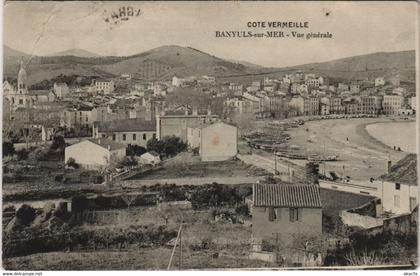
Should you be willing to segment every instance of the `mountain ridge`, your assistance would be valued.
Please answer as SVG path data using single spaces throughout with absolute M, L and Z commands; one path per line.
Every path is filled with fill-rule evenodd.
M 153 80 L 170 79 L 174 75 L 181 77 L 192 75 L 212 75 L 222 78 L 227 78 L 233 76 L 241 76 L 283 73 L 292 72 L 298 70 L 323 74 L 334 77 L 352 78 L 373 77 L 377 75 L 388 75 L 396 71 L 407 77 L 411 77 L 415 71 L 415 50 L 392 52 L 379 52 L 342 58 L 328 61 L 276 68 L 262 66 L 243 61 L 226 60 L 194 48 L 175 45 L 165 45 L 140 53 L 128 56 L 98 56 L 80 57 L 71 55 L 61 56 L 31 56 L 27 54 L 13 49 L 4 45 L 4 74 L 13 77 L 17 72 L 20 59 L 30 60 L 27 70 L 30 82 L 35 83 L 60 74 L 69 74 L 97 76 L 118 76 L 122 74 L 129 74 L 138 79 Z M 58 53 L 72 53 L 66 50 Z

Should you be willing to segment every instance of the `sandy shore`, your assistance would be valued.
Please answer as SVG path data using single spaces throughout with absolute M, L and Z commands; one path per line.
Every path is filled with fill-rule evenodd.
M 409 153 L 397 151 L 369 135 L 366 129 L 367 125 L 375 123 L 393 121 L 389 118 L 364 118 L 362 119 L 344 119 L 313 121 L 305 123 L 302 127 L 288 131 L 292 138 L 289 144 L 298 145 L 301 149 L 309 154 L 313 153 L 329 155 L 338 155 L 341 161 L 328 162 L 320 167 L 321 172 L 334 171 L 340 175 L 344 174 L 349 176 L 353 179 L 362 180 L 366 180 L 371 177 L 375 178 L 387 172 L 387 161 L 391 160 L 393 164 Z M 306 161 L 293 161 L 303 166 Z M 312 142 L 307 142 L 309 138 Z

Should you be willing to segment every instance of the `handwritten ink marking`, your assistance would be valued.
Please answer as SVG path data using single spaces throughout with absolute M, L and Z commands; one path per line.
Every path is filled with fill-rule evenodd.
M 142 11 L 140 8 L 136 9 L 130 6 L 123 6 L 119 8 L 117 9 L 119 10 L 114 10 L 110 12 L 109 13 L 106 9 L 104 12 L 104 22 L 111 24 L 111 28 L 114 25 L 118 25 L 125 21 L 129 21 L 130 18 L 138 17 L 138 16 L 142 15 Z

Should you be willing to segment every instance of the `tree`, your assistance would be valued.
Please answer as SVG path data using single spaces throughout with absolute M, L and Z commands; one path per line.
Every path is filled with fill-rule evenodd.
M 317 163 L 312 162 L 308 162 L 305 167 L 306 169 L 306 179 L 308 183 L 313 184 L 317 184 L 319 183 L 318 178 L 319 180 L 319 164 Z
M 7 156 L 12 155 L 15 153 L 15 149 L 13 143 L 11 142 L 3 142 L 3 148 L 2 146 L 3 153 L 3 157 Z
M 50 147 L 50 149 L 55 151 L 56 150 L 61 151 L 59 152 L 64 151 L 64 150 L 66 146 L 65 140 L 63 136 L 59 135 L 58 136 L 54 136 L 53 139 L 52 143 Z
M 35 209 L 32 207 L 26 204 L 24 204 L 17 210 L 16 214 L 16 218 L 20 224 L 21 223 L 23 225 L 29 225 L 35 218 Z
M 136 145 L 131 145 L 129 144 L 126 150 L 127 157 L 128 156 L 139 156 L 145 153 L 146 151 L 147 150 L 143 147 Z

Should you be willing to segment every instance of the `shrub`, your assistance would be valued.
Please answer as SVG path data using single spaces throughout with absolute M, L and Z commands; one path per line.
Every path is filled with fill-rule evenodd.
M 235 212 L 239 215 L 241 215 L 247 217 L 251 214 L 250 213 L 249 208 L 247 204 L 242 204 L 240 205 L 235 208 Z
M 35 218 L 35 209 L 28 205 L 24 204 L 17 210 L 16 214 L 16 218 L 20 224 L 25 225 L 29 225 Z
M 56 175 L 54 179 L 56 182 L 62 182 L 64 179 L 64 175 L 60 174 L 61 175 Z
M 145 153 L 146 151 L 147 150 L 143 147 L 136 145 L 128 145 L 126 152 L 127 156 L 139 156 Z
M 72 168 L 77 169 L 79 168 L 79 164 L 76 163 L 75 159 L 70 157 L 67 162 L 66 165 L 69 167 L 74 167 Z
M 56 150 L 60 151 L 64 151 L 64 150 L 66 146 L 65 140 L 63 136 L 59 135 L 58 136 L 54 136 L 53 139 L 52 143 L 50 147 L 51 150 L 56 151 Z
M 3 142 L 3 149 L 2 147 L 3 153 L 3 157 L 7 156 L 12 155 L 15 153 L 15 149 L 13 143 L 11 142 Z
M 104 181 L 104 177 L 102 175 L 98 175 L 94 177 L 93 183 L 96 184 L 102 184 Z

